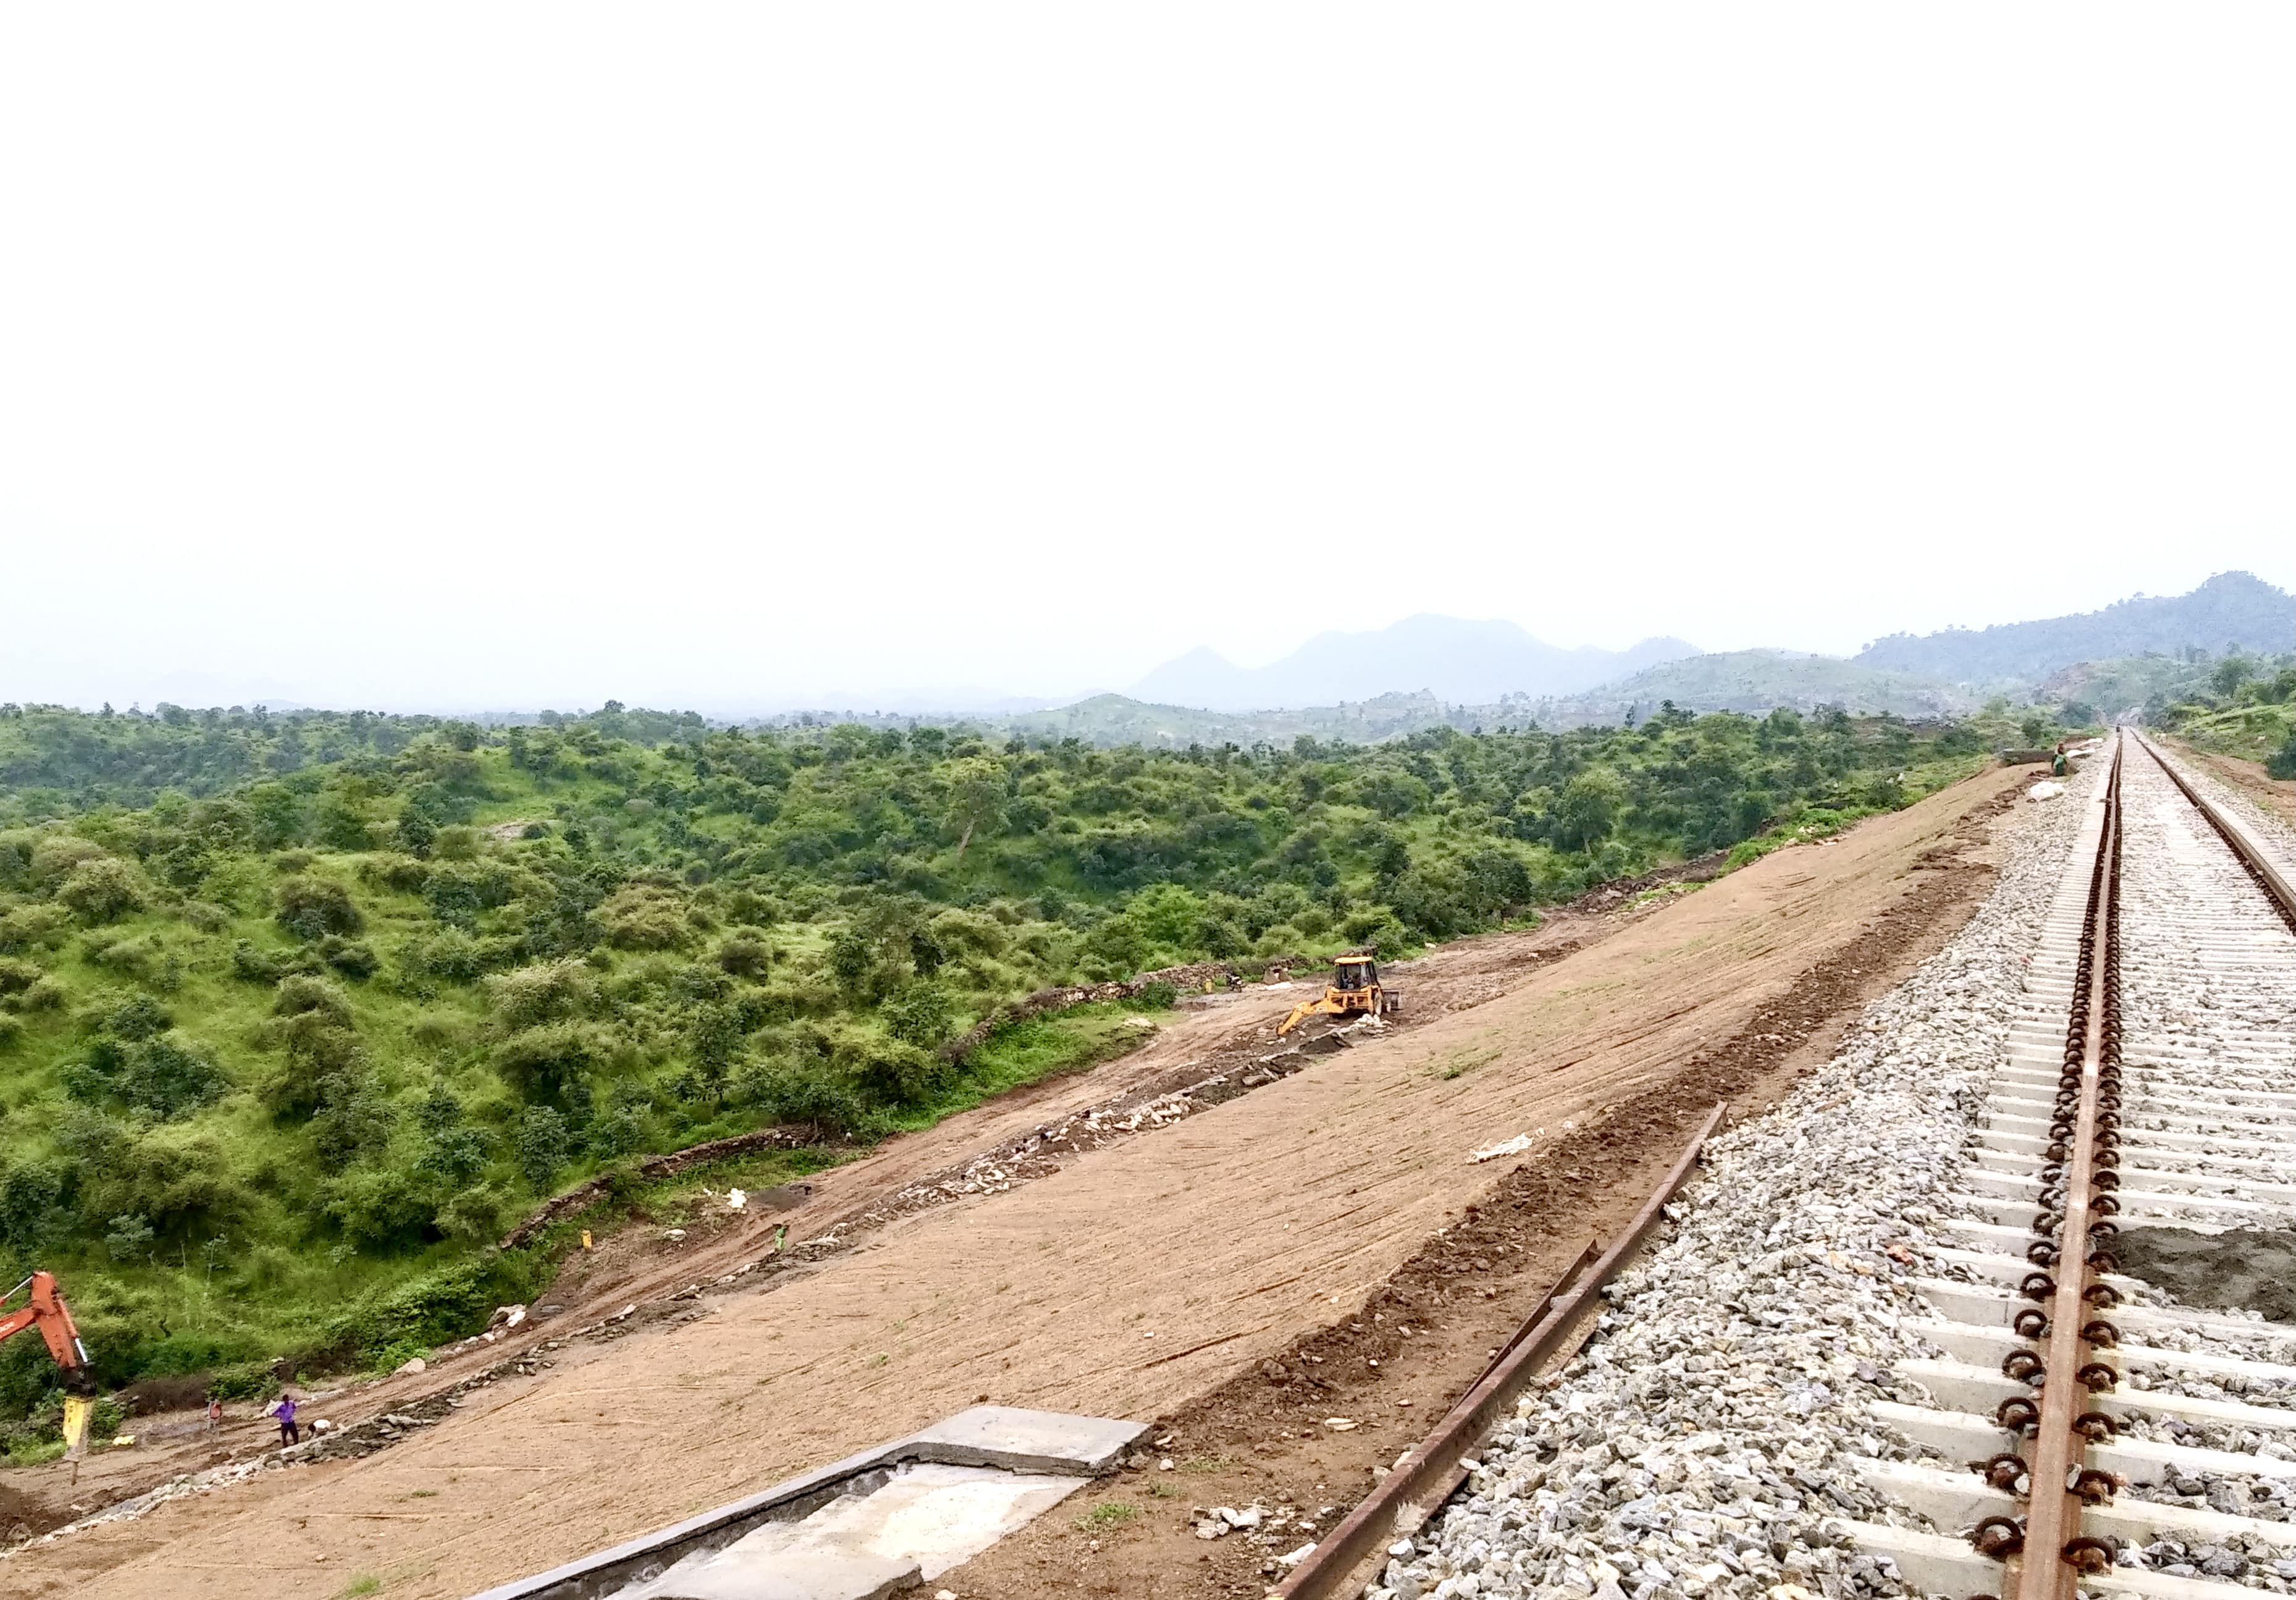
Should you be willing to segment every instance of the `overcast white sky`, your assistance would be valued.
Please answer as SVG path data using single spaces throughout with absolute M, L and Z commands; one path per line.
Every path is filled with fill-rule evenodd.
M 1371 628 L 1418 611 L 1510 618 L 1556 644 L 1621 645 L 1647 634 L 1845 652 L 1883 632 L 2021 619 L 2184 588 L 2231 566 L 2296 587 L 2296 12 L 2285 6 L 31 6 L 0 21 L 0 699 L 242 699 L 454 709 L 638 702 L 719 710 L 959 684 L 1047 694 L 1111 686 L 1198 643 L 1256 664 L 1327 627 Z

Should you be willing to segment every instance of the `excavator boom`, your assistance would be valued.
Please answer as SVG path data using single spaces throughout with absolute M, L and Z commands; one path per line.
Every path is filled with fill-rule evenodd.
M 0 1342 L 29 1327 L 37 1327 L 55 1362 L 66 1376 L 68 1387 L 78 1389 L 91 1386 L 87 1372 L 89 1358 L 53 1275 L 37 1270 L 0 1299 L 1 1305 L 29 1288 L 29 1304 L 0 1318 Z

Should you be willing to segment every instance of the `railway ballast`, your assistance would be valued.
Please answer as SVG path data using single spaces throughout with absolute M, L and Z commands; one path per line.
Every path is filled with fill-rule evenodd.
M 2123 1266 L 2161 1239 L 2226 1260 L 2296 1225 L 2296 935 L 2236 844 L 2286 869 L 2274 830 L 2237 816 L 2222 792 L 2128 734 L 2111 739 L 2058 799 L 2023 806 L 2004 831 L 1998 889 L 1957 939 L 1863 1017 L 1832 1062 L 1775 1109 L 1710 1143 L 1704 1177 L 1669 1210 L 1674 1231 L 1615 1280 L 1595 1338 L 1496 1429 L 1462 1497 L 1416 1538 L 1398 1538 L 1367 1592 L 1372 1600 L 1583 1594 L 1607 1600 L 1935 1595 L 2065 1600 L 2079 1591 L 2198 1600 L 2296 1589 L 2296 1330 L 2185 1282 L 2186 1304 Z

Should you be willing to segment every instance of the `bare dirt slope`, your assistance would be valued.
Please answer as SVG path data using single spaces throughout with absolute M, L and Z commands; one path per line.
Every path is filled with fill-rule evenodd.
M 324 1390 L 308 1413 L 348 1426 L 412 1408 L 537 1345 L 635 1303 L 643 1307 L 762 1257 L 783 1227 L 795 1242 L 866 1230 L 887 1218 L 948 1201 L 938 1186 L 1040 1128 L 1104 1106 L 1129 1104 L 1246 1067 L 1271 1050 L 1270 1030 L 1321 978 L 1306 973 L 1298 981 L 1192 998 L 1136 1050 L 1088 1070 L 1048 1079 L 884 1144 L 863 1157 L 754 1200 L 748 1213 L 716 1212 L 687 1220 L 683 1241 L 668 1240 L 662 1228 L 635 1225 L 570 1258 L 536 1305 L 557 1309 L 494 1342 L 432 1359 L 426 1373 Z M 220 1431 L 210 1433 L 199 1409 L 137 1417 L 133 1450 L 99 1453 L 77 1472 L 62 1462 L 0 1473 L 0 1540 L 44 1532 L 188 1473 L 260 1456 L 278 1445 L 277 1432 L 253 1405 L 231 1405 Z M 1605 936 L 1654 907 L 1631 907 L 1606 890 L 1583 904 L 1554 909 L 1538 927 L 1465 939 L 1386 970 L 1408 1003 L 1401 1030 L 1485 1002 L 1519 981 L 1529 970 Z
M 1826 846 L 1787 850 L 1653 912 L 1472 1007 L 1320 1061 L 1306 1071 L 1156 1132 L 1086 1154 L 1038 1182 L 894 1221 L 854 1251 L 769 1290 L 697 1302 L 693 1322 L 559 1351 L 556 1367 L 480 1389 L 447 1421 L 373 1457 L 283 1473 L 22 1551 L 0 1570 L 10 1594 L 234 1597 L 258 1569 L 266 1591 L 330 1597 L 372 1575 L 389 1596 L 456 1596 L 633 1535 L 985 1399 L 1142 1418 L 1173 1415 L 1320 1328 L 1343 1322 L 1467 1205 L 1511 1178 L 1506 1163 L 1469 1164 L 1468 1152 L 1512 1134 L 1600 1122 L 1604 1108 L 1644 1104 L 1655 1091 L 1693 1101 L 1719 1070 L 1708 1050 L 1740 1038 L 1820 963 L 1855 976 L 1855 948 L 1906 909 L 2024 775 L 1995 771 Z

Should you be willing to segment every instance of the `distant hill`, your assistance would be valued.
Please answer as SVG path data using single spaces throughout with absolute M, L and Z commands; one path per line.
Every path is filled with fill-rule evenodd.
M 1026 737 L 1078 738 L 1102 746 L 1136 742 L 1149 746 L 1286 743 L 1304 734 L 1323 740 L 1371 743 L 1445 725 L 1466 730 L 1536 725 L 1551 729 L 1622 724 L 1630 711 L 1644 719 L 1666 701 L 1692 711 L 1730 710 L 1761 715 L 1780 705 L 1808 712 L 1833 704 L 1858 715 L 1890 713 L 1916 720 L 1956 716 L 1975 710 L 1975 697 L 1956 685 L 1915 675 L 1878 671 L 1841 660 L 1768 649 L 1692 656 L 1650 668 L 1618 682 L 1570 696 L 1513 694 L 1481 703 L 1449 702 L 1427 693 L 1386 694 L 1342 705 L 1234 712 L 1199 710 L 1108 693 L 1054 710 L 994 719 L 996 726 Z
M 1288 707 L 1327 707 L 1394 693 L 1426 692 L 1446 703 L 1489 703 L 1511 694 L 1565 695 L 1656 664 L 1697 653 L 1694 647 L 1677 638 L 1652 638 L 1620 652 L 1589 648 L 1566 650 L 1543 643 L 1511 621 L 1474 621 L 1423 613 L 1375 631 L 1322 633 L 1278 662 L 1259 669 L 1240 668 L 1208 648 L 1198 648 L 1161 665 L 1132 686 L 1128 698 L 1143 702 L 1224 710 Z
M 1367 744 L 1447 724 L 1466 726 L 1497 725 L 1496 707 L 1488 721 L 1463 715 L 1469 708 L 1447 707 L 1430 693 L 1382 695 L 1347 705 L 1243 712 L 1225 712 L 1144 702 L 1120 694 L 1103 694 L 1058 709 L 997 718 L 996 726 L 1025 737 L 1074 738 L 1102 746 L 1136 743 L 1150 747 L 1217 746 L 1229 742 L 1246 748 L 1258 742 L 1287 744 L 1302 734 L 1325 740 Z
M 2035 685 L 2077 663 L 2202 649 L 2215 654 L 2238 649 L 2276 653 L 2296 648 L 2296 598 L 2245 571 L 2215 575 L 2187 595 L 2173 597 L 2136 597 L 2093 612 L 1977 629 L 1954 629 L 1925 636 L 1897 635 L 1879 640 L 1853 659 L 1859 666 L 1923 674 L 1966 685 Z
M 2173 656 L 2154 654 L 2079 663 L 2053 674 L 2032 690 L 2035 701 L 2055 706 L 2082 705 L 2108 719 L 2162 706 L 2207 684 L 2214 662 L 2190 663 Z
M 1762 714 L 1783 705 L 1806 713 L 1831 704 L 1856 714 L 1890 713 L 1911 719 L 1959 716 L 1975 708 L 1973 696 L 1944 681 L 1907 673 L 1885 671 L 1836 658 L 1759 649 L 1701 655 L 1664 664 L 1576 696 L 1546 698 L 1525 707 L 1511 703 L 1507 722 L 1533 719 L 1546 728 L 1618 725 L 1631 710 L 1644 718 L 1668 700 L 1682 710 L 1702 712 L 1722 710 Z

